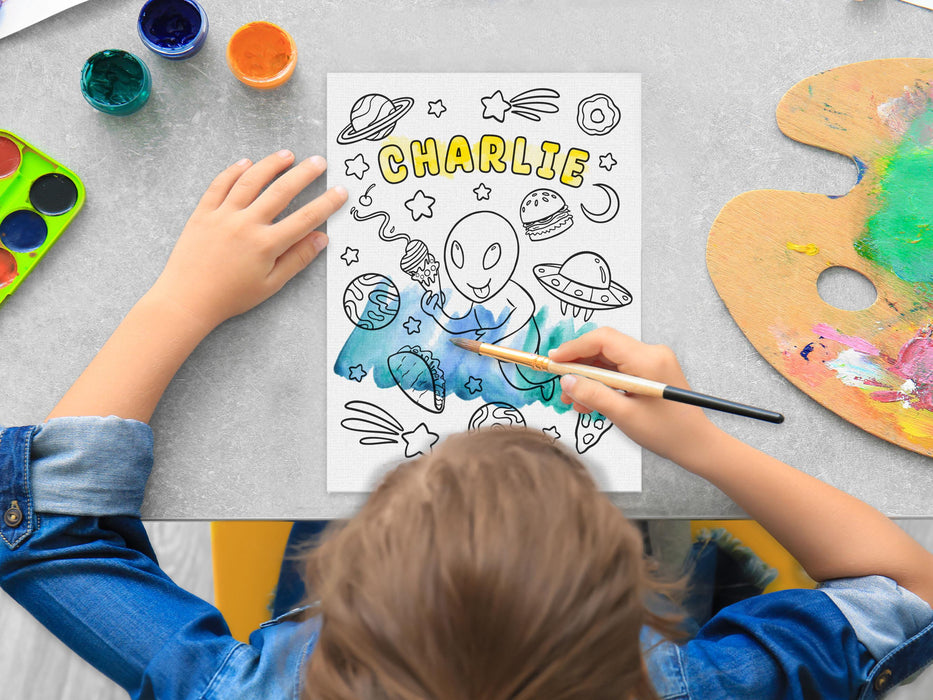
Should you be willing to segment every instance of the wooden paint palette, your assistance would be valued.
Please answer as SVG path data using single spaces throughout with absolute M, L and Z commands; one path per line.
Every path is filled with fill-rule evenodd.
M 736 322 L 758 351 L 791 382 L 830 410 L 874 435 L 911 450 L 933 456 L 933 198 L 933 59 L 886 59 L 846 65 L 803 80 L 786 93 L 777 108 L 778 126 L 790 138 L 851 157 L 859 170 L 859 182 L 842 197 L 773 190 L 749 191 L 731 200 L 716 218 L 708 238 L 707 265 L 717 290 Z M 816 281 L 823 270 L 837 265 L 866 275 L 878 292 L 873 305 L 859 311 L 840 310 L 820 299 Z
M 73 172 L 14 134 L 0 130 L 0 304 L 15 291 L 60 236 L 80 209 L 85 199 L 85 187 Z

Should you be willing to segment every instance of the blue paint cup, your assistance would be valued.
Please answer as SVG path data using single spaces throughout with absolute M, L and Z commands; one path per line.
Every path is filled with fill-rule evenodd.
M 152 51 L 158 55 L 171 60 L 181 60 L 189 58 L 197 53 L 203 45 L 208 32 L 208 18 L 203 8 L 194 0 L 148 0 L 141 9 L 138 21 L 138 33 L 143 43 Z

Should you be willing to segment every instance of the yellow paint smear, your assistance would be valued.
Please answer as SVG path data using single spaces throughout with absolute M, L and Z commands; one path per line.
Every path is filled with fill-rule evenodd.
M 819 253 L 819 249 L 814 243 L 802 244 L 798 244 L 789 242 L 785 244 L 787 249 L 806 254 L 806 255 L 813 256 Z

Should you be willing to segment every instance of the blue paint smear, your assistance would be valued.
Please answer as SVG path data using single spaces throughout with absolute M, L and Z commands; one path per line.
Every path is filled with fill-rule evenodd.
M 851 156 L 857 169 L 857 178 L 856 185 L 860 183 L 864 176 L 867 170 L 866 164 L 860 159 L 856 156 Z
M 855 184 L 853 187 L 859 184 L 864 177 L 867 170 L 867 166 L 861 159 L 856 156 L 851 156 L 857 170 L 857 179 Z M 833 199 L 837 199 L 846 195 L 827 195 L 828 198 Z
M 561 402 L 559 386 L 555 386 L 554 394 L 545 402 L 540 389 L 518 390 L 506 381 L 497 361 L 456 347 L 449 340 L 455 336 L 446 332 L 429 316 L 421 310 L 420 302 L 425 290 L 419 285 L 409 285 L 401 290 L 398 316 L 386 327 L 373 331 L 353 327 L 338 356 L 332 371 L 339 376 L 349 379 L 350 367 L 360 365 L 369 373 L 364 382 L 373 381 L 377 387 L 391 389 L 401 395 L 389 370 L 386 358 L 406 346 L 418 346 L 421 350 L 430 352 L 439 362 L 444 375 L 447 397 L 455 396 L 464 400 L 481 399 L 486 402 L 506 402 L 518 408 L 538 402 L 551 407 L 558 413 L 565 413 L 573 408 Z M 543 354 L 564 342 L 597 328 L 597 324 L 590 322 L 575 330 L 573 319 L 558 316 L 556 322 L 549 318 L 549 306 L 539 308 L 534 317 L 540 333 L 539 353 Z M 409 316 L 421 321 L 419 333 L 409 334 L 404 325 Z M 470 377 L 482 378 L 482 392 L 472 394 L 467 387 Z M 533 381 L 544 381 L 553 375 L 525 369 L 526 375 Z M 523 350 L 534 353 L 534 333 L 526 333 Z M 507 311 L 503 310 L 497 323 L 503 321 Z M 453 290 L 444 290 L 445 297 L 450 298 Z M 475 311 L 493 313 L 477 306 Z M 513 347 L 507 338 L 502 344 Z
M 814 345 L 812 342 L 807 344 L 799 354 L 805 360 L 809 361 L 809 354 L 814 350 Z

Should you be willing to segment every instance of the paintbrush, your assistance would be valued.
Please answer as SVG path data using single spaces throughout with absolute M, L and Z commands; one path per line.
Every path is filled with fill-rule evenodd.
M 548 357 L 482 342 L 455 338 L 450 341 L 460 348 L 501 361 L 527 366 L 535 370 L 559 375 L 572 374 L 598 381 L 612 388 L 635 394 L 665 399 L 780 424 L 785 419 L 782 414 L 688 390 L 675 387 L 656 381 L 578 363 L 564 363 L 552 361 Z

